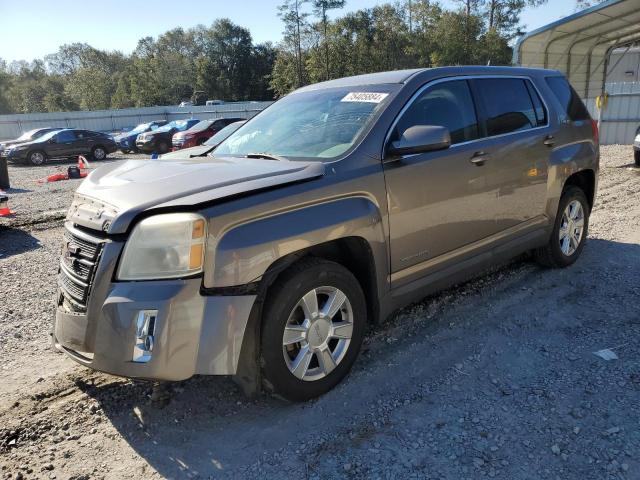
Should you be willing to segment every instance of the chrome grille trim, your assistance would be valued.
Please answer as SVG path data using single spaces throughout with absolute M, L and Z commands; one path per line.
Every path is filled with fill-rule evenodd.
M 63 296 L 75 311 L 82 312 L 86 310 L 94 275 L 104 244 L 104 239 L 93 237 L 66 224 L 65 226 L 64 243 L 60 260 L 58 278 L 58 285 Z

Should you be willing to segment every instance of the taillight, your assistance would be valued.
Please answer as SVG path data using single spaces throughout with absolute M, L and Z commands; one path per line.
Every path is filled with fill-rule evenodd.
M 598 123 L 597 121 L 592 119 L 591 121 L 592 133 L 594 141 L 594 143 L 599 144 L 599 136 Z

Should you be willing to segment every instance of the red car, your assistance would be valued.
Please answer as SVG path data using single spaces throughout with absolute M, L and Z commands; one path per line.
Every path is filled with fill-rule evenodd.
M 172 138 L 172 145 L 174 151 L 179 149 L 197 146 L 203 143 L 223 128 L 232 123 L 243 120 L 242 118 L 224 118 L 220 119 L 204 120 L 199 122 L 187 130 L 174 134 Z

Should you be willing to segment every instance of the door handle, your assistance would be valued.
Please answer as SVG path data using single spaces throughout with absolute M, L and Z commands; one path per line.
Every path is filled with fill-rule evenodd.
M 480 166 L 484 165 L 484 163 L 490 156 L 490 154 L 486 152 L 482 151 L 479 151 L 474 153 L 472 157 L 470 158 L 470 162 L 476 165 L 476 166 Z
M 555 144 L 554 136 L 552 135 L 547 135 L 543 141 L 544 145 L 551 147 Z

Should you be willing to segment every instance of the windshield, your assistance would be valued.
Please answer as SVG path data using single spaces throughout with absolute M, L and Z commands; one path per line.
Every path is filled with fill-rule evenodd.
M 148 130 L 150 126 L 150 124 L 149 123 L 145 123 L 139 125 L 129 132 L 129 133 L 133 134 L 138 133 L 142 133 Z
M 183 120 L 177 120 L 169 123 L 164 126 L 157 129 L 156 132 L 164 132 L 169 131 L 172 129 L 184 130 L 185 129 L 187 125 L 187 121 Z
M 225 127 L 219 131 L 205 142 L 204 141 L 204 145 L 215 146 L 219 144 L 242 126 L 247 121 L 238 121 L 240 122 L 235 122 Z
M 40 129 L 33 129 L 35 130 L 28 131 L 26 132 L 16 139 L 16 140 L 20 141 L 24 141 L 32 139 L 33 135 Z
M 400 85 L 375 85 L 332 88 L 290 94 L 277 102 L 243 126 L 216 149 L 215 155 L 224 155 L 245 156 L 249 154 L 266 153 L 296 159 L 312 160 L 317 159 L 333 159 L 345 153 L 357 143 L 389 101 L 389 94 L 398 90 Z
M 213 124 L 214 120 L 205 120 L 197 123 L 190 128 L 189 131 L 193 132 L 197 132 L 202 131 L 206 129 L 212 124 Z

